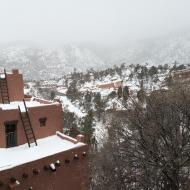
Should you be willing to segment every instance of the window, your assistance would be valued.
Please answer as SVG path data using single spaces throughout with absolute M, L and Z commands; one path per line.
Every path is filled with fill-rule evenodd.
M 17 121 L 9 121 L 4 123 L 5 127 L 6 140 L 6 144 L 7 148 L 13 147 L 17 146 Z
M 40 128 L 41 127 L 47 126 L 46 125 L 47 118 L 45 116 L 44 118 L 40 118 L 39 120 L 40 124 Z

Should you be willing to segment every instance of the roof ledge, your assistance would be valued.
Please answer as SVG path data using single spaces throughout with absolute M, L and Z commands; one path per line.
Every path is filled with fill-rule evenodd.
M 78 142 L 77 139 L 73 138 L 62 133 L 58 131 L 56 133 L 57 136 L 63 139 L 71 142 L 75 144 L 79 143 Z

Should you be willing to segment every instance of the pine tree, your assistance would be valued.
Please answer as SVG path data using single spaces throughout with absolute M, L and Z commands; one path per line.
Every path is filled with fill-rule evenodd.
M 123 93 L 122 87 L 119 87 L 117 92 L 118 98 L 121 98 Z
M 108 98 L 114 99 L 113 98 L 117 97 L 117 95 L 116 91 L 112 91 L 108 96 Z
M 100 120 L 101 114 L 104 112 L 104 108 L 105 102 L 102 100 L 101 95 L 100 93 L 96 93 L 94 99 L 95 106 L 98 116 L 99 122 Z
M 157 67 L 153 66 L 152 66 L 149 71 L 149 75 L 152 76 L 158 73 L 158 71 Z
M 74 138 L 80 133 L 78 128 L 77 125 L 77 121 L 75 116 L 74 113 L 68 112 L 64 112 L 64 127 L 66 130 L 69 136 L 74 137 Z
M 84 97 L 85 98 L 85 102 L 84 105 L 86 110 L 89 111 L 91 106 L 92 97 L 92 93 L 88 91 L 87 92 Z
M 55 97 L 55 91 L 52 90 L 50 94 L 50 97 L 52 101 Z
M 85 138 L 85 142 L 89 144 L 91 144 L 91 141 L 93 138 L 92 139 L 94 131 L 93 124 L 93 114 L 92 110 L 89 110 L 87 115 L 86 115 L 84 119 L 82 131 L 83 131 Z
M 72 101 L 76 100 L 80 95 L 80 94 L 77 88 L 77 83 L 74 79 L 70 84 L 70 86 L 69 86 L 66 94 L 68 98 L 72 99 L 70 100 Z
M 128 99 L 129 95 L 129 90 L 128 86 L 125 86 L 123 89 L 123 99 L 126 101 Z

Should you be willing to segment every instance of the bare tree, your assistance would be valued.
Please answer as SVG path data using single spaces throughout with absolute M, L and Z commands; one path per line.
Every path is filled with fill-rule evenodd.
M 184 190 L 189 189 L 190 157 L 190 89 L 187 87 L 176 87 L 166 91 L 156 91 L 146 98 L 146 106 L 140 106 L 142 105 L 133 100 L 133 108 L 127 111 L 126 115 L 127 121 L 113 119 L 112 125 L 109 129 L 109 140 L 102 150 L 94 155 L 95 158 L 93 162 L 94 167 L 92 179 L 92 189 L 118 189 L 116 190 L 131 189 L 178 190 L 182 189 Z

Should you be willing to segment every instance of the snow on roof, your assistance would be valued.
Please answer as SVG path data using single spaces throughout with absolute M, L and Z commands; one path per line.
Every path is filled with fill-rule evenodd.
M 22 101 L 17 101 L 13 102 L 10 102 L 10 104 L 0 104 L 0 108 L 2 108 L 2 110 L 7 110 L 18 109 L 18 106 L 20 106 L 22 112 L 23 112 L 25 111 L 24 104 Z M 48 104 L 44 104 L 37 101 L 31 100 L 33 101 L 26 101 L 26 105 L 28 108 L 33 107 L 35 107 L 47 105 Z
M 17 101 L 13 102 L 10 102 L 10 104 L 0 104 L 0 108 L 4 109 L 2 110 L 7 110 L 18 109 L 18 105 L 19 107 L 20 105 L 21 111 L 25 111 L 24 104 L 22 101 Z M 32 107 L 39 106 L 42 104 L 36 101 L 26 101 L 26 106 L 28 107 Z
M 0 78 L 2 79 L 5 78 L 5 74 L 0 74 Z
M 67 90 L 69 90 L 65 87 L 58 87 L 57 90 L 59 93 L 66 94 Z
M 53 155 L 71 149 L 85 145 L 84 143 L 79 142 L 75 144 L 67 140 L 61 139 L 58 135 L 54 135 L 52 136 L 37 140 L 38 146 L 28 147 L 28 144 L 26 144 L 11 148 L 0 148 L 0 171 L 6 170 L 23 164 L 27 163 Z
M 24 94 L 29 94 L 30 92 L 30 88 L 24 88 Z
M 98 84 L 98 86 L 104 85 L 113 84 L 118 82 L 122 82 L 122 80 L 120 79 L 116 80 L 113 80 L 105 82 L 105 81 Z

